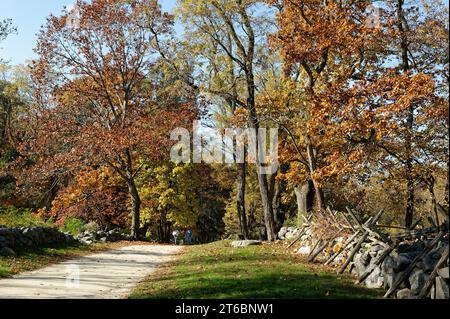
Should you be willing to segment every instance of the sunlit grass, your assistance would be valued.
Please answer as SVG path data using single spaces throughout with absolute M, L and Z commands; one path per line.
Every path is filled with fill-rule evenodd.
M 143 298 L 254 298 L 348 298 L 352 299 L 365 298 L 378 298 L 382 296 L 381 292 L 354 285 L 352 278 L 346 275 L 338 275 L 330 269 L 316 264 L 309 264 L 301 257 L 288 253 L 282 244 L 267 244 L 242 248 L 231 248 L 228 242 L 218 242 L 212 244 L 189 247 L 186 253 L 178 258 L 175 262 L 162 268 L 142 282 L 130 297 L 138 299 Z

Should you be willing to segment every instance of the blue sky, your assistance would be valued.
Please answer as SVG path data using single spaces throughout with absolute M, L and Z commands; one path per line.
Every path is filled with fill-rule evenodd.
M 50 13 L 57 15 L 61 12 L 64 6 L 68 6 L 74 3 L 74 0 L 0 0 L 0 20 L 7 18 L 11 18 L 14 24 L 18 29 L 18 34 L 10 36 L 0 44 L 0 58 L 10 62 L 12 65 L 24 63 L 26 60 L 34 58 L 33 50 L 36 40 L 36 34 Z M 174 7 L 176 0 L 160 0 L 164 10 L 169 11 Z

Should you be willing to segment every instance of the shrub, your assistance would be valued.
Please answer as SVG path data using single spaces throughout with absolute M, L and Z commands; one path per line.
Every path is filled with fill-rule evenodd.
M 73 235 L 77 235 L 85 230 L 85 223 L 80 219 L 72 217 L 67 217 L 64 219 L 64 223 L 61 229 L 64 232 L 68 232 L 72 234 Z
M 54 226 L 51 220 L 46 222 L 42 219 L 38 215 L 33 213 L 31 209 L 18 208 L 13 206 L 5 207 L 0 207 L 0 225 L 8 227 L 29 227 L 44 226 L 49 227 Z
M 68 218 L 75 218 L 83 221 L 87 223 L 93 221 L 97 222 L 102 228 L 113 227 L 118 227 L 125 228 L 128 224 L 129 215 L 128 208 L 128 199 L 127 190 L 120 179 L 116 174 L 109 169 L 105 168 L 101 168 L 94 170 L 89 170 L 81 172 L 70 182 L 68 186 L 58 192 L 58 194 L 52 204 L 51 211 L 45 214 L 45 218 L 53 217 L 58 225 L 64 225 L 64 221 Z
M 101 229 L 100 225 L 96 222 L 94 221 L 88 222 L 90 223 L 85 224 L 84 229 L 85 230 L 89 232 L 96 232 L 101 230 Z
M 302 225 L 303 221 L 303 219 L 299 219 L 298 216 L 292 216 L 285 220 L 283 226 L 286 227 L 298 227 Z

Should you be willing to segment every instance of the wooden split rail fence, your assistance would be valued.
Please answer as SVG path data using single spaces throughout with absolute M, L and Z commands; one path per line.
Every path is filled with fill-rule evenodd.
M 346 207 L 346 212 L 335 212 L 328 208 L 324 211 L 314 213 L 307 217 L 298 234 L 286 248 L 290 248 L 300 241 L 310 229 L 318 239 L 313 244 L 307 260 L 312 263 L 324 250 L 335 242 L 337 238 L 346 238 L 341 247 L 337 251 L 333 252 L 323 261 L 325 265 L 329 265 L 345 252 L 349 253 L 338 270 L 339 275 L 344 273 L 364 243 L 369 242 L 378 244 L 384 247 L 383 251 L 363 274 L 358 277 L 357 283 L 363 283 L 369 277 L 376 267 L 381 265 L 386 258 L 396 249 L 401 242 L 424 238 L 433 239 L 394 282 L 385 295 L 386 298 L 392 296 L 409 276 L 415 267 L 430 251 L 434 249 L 446 235 L 448 239 L 449 226 L 448 212 L 438 205 L 438 211 L 442 222 L 439 226 L 439 220 L 432 223 L 433 227 L 422 229 L 416 229 L 421 223 L 423 219 L 418 219 L 409 229 L 399 226 L 382 225 L 378 223 L 384 212 L 380 210 L 376 215 L 361 221 L 356 213 L 351 209 Z M 438 270 L 448 259 L 448 240 L 447 245 L 442 256 L 419 295 L 419 299 L 427 297 L 433 284 Z M 383 230 L 391 228 L 401 230 L 395 233 L 390 234 Z

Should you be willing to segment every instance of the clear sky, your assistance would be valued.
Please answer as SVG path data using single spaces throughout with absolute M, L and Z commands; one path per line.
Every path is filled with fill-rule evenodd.
M 75 0 L 0 0 L 0 20 L 7 18 L 11 18 L 18 31 L 18 35 L 11 35 L 4 41 L 0 45 L 0 57 L 14 65 L 23 63 L 27 60 L 35 57 L 33 51 L 36 40 L 36 34 L 51 12 L 56 16 L 63 10 L 64 6 L 69 6 L 73 4 Z M 170 11 L 177 0 L 160 0 L 161 5 L 165 11 Z

